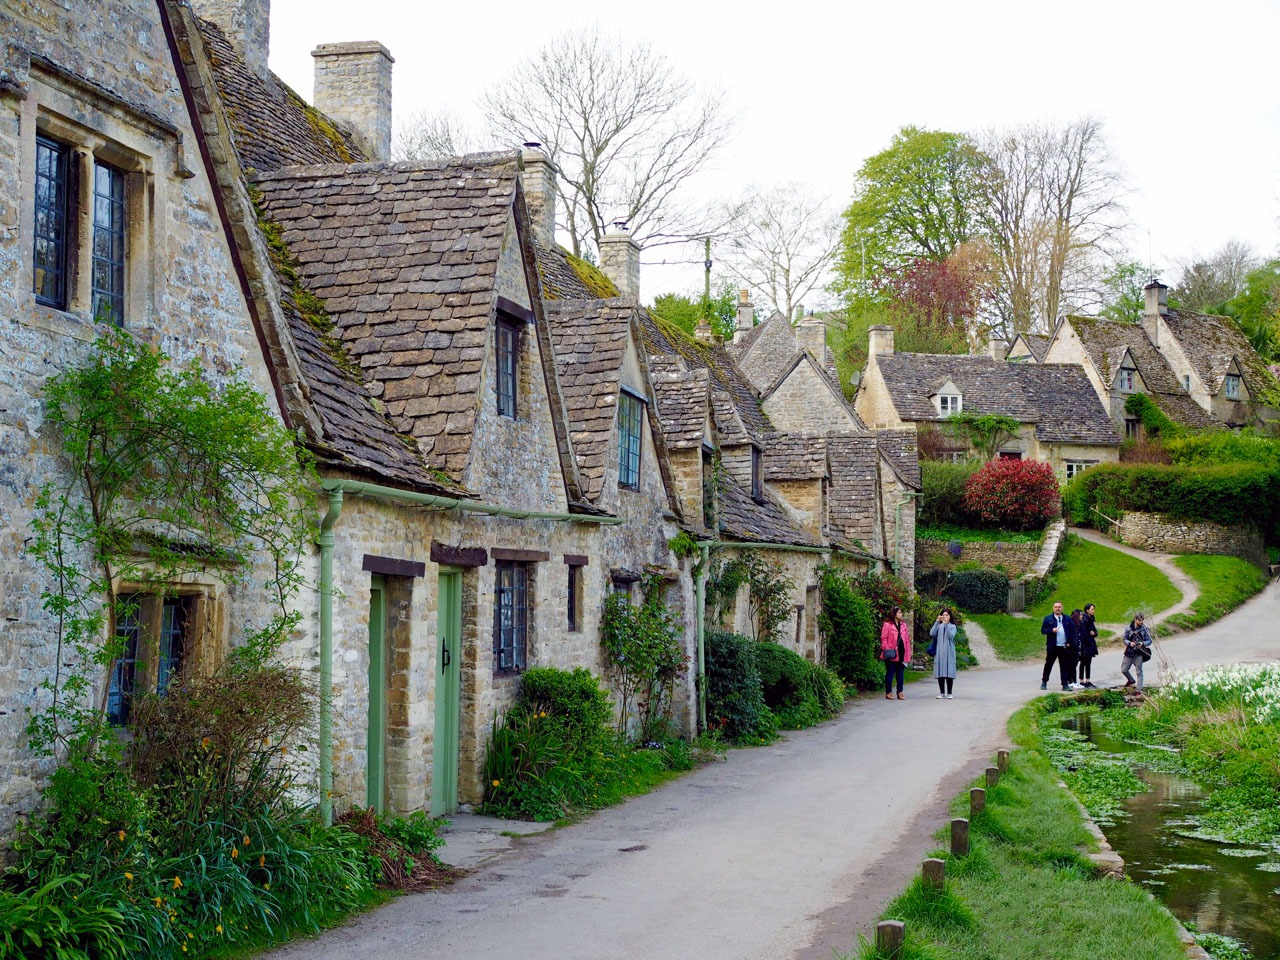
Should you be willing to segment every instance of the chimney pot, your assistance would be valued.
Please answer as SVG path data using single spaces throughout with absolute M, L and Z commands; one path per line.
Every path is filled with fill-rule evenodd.
M 1154 280 L 1144 287 L 1145 303 L 1145 315 L 1168 315 L 1167 287 L 1158 280 Z
M 314 102 L 317 109 L 352 129 L 362 149 L 371 161 L 386 161 L 390 156 L 392 133 L 392 66 L 395 60 L 385 46 L 375 41 L 321 44 L 311 53 L 315 61 Z
M 748 289 L 740 289 L 734 337 L 734 343 L 739 342 L 746 333 L 754 327 L 754 308 L 750 301 Z

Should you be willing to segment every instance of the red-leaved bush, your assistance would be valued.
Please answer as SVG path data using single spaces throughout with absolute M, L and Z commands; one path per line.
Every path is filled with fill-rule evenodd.
M 1023 530 L 1039 528 L 1058 513 L 1060 505 L 1059 487 L 1051 465 L 1042 462 L 1007 459 L 997 459 L 985 465 L 970 478 L 966 486 L 964 501 L 965 508 L 984 523 L 1006 529 Z

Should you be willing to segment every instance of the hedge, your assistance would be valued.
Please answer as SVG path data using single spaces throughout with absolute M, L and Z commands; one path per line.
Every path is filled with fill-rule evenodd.
M 1109 514 L 1120 511 L 1138 511 L 1164 514 L 1175 519 L 1212 521 L 1227 524 L 1239 523 L 1242 517 L 1251 517 L 1270 530 L 1277 513 L 1280 474 L 1264 465 L 1241 463 L 1228 463 L 1220 465 L 1188 466 L 1153 464 L 1102 464 L 1080 474 L 1065 488 L 1064 499 L 1072 524 L 1094 525 L 1093 507 Z
M 765 703 L 784 729 L 798 729 L 811 726 L 837 714 L 843 703 L 843 685 L 833 672 L 809 661 L 795 652 L 772 641 L 765 641 L 758 645 L 756 656 Z
M 970 477 L 978 470 L 981 464 L 971 461 L 956 463 L 938 461 L 920 460 L 922 490 L 916 524 L 923 526 L 971 526 L 971 516 L 964 506 L 965 489 Z
M 775 737 L 778 722 L 765 704 L 757 656 L 759 644 L 751 638 L 725 631 L 713 630 L 707 633 L 705 643 L 708 722 L 728 740 L 735 743 L 768 741 Z
M 968 570 L 955 572 L 945 590 L 946 596 L 963 610 L 973 613 L 995 613 L 1005 611 L 1007 607 L 1008 591 L 1008 579 L 1003 573 L 991 570 Z

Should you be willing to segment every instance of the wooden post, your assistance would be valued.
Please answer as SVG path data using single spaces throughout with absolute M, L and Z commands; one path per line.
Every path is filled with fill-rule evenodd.
M 902 921 L 889 920 L 878 922 L 876 930 L 876 946 L 878 955 L 887 958 L 895 958 L 899 956 L 905 940 L 905 925 Z
M 1007 750 L 999 750 L 997 756 L 997 764 L 998 768 L 1001 773 L 1007 772 L 1009 768 L 1010 756 L 1010 752 Z
M 969 820 L 962 818 L 956 818 L 951 821 L 951 853 L 958 856 L 966 856 L 969 852 Z
M 976 787 L 970 789 L 970 796 L 971 816 L 975 815 L 983 811 L 985 804 L 985 789 Z
M 985 774 L 986 785 L 988 789 L 993 788 L 999 783 L 1000 771 L 996 766 L 986 767 Z
M 945 861 L 938 858 L 928 858 L 922 862 L 922 877 L 925 890 L 939 891 L 943 889 L 945 881 Z

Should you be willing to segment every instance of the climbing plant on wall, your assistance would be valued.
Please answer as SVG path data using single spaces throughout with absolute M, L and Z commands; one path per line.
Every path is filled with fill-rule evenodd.
M 779 640 L 779 628 L 792 616 L 792 600 L 796 587 L 794 581 L 786 575 L 778 561 L 766 558 L 757 553 L 748 552 L 725 562 L 713 563 L 707 586 L 707 601 L 713 612 L 713 619 L 718 621 L 744 585 L 747 589 L 749 619 L 755 640 Z

